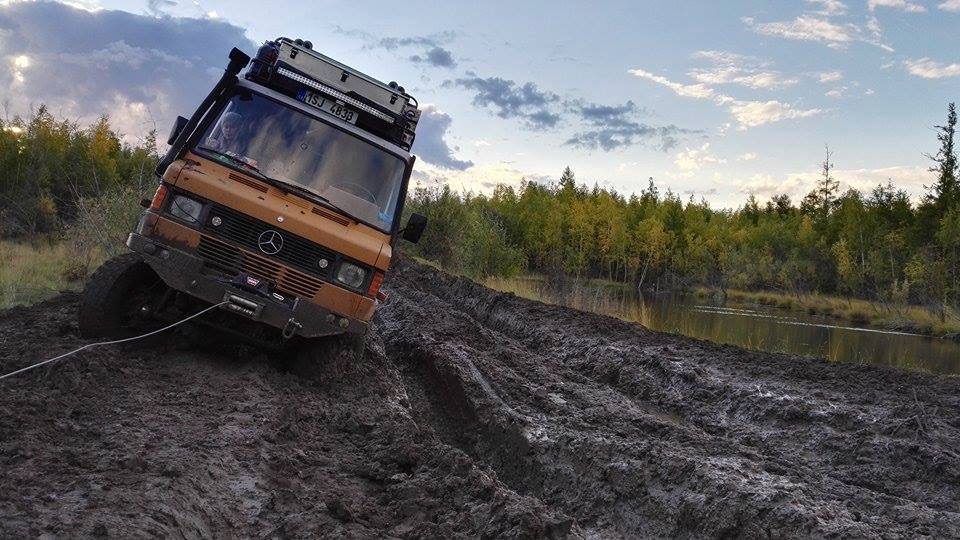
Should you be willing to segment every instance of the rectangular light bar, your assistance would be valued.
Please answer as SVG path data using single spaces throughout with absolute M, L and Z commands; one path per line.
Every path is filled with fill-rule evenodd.
M 346 95 L 339 91 L 282 67 L 277 67 L 277 73 L 288 78 L 325 93 L 331 96 L 390 123 L 394 123 L 394 118 L 355 99 Z

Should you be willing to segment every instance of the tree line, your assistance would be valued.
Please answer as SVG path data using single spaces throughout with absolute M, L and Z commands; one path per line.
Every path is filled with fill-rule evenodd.
M 449 268 L 474 276 L 508 276 L 527 271 L 583 277 L 599 277 L 631 284 L 643 289 L 672 289 L 703 286 L 719 289 L 770 290 L 793 294 L 822 293 L 890 302 L 943 306 L 960 303 L 960 191 L 954 138 L 957 118 L 954 104 L 949 104 L 946 124 L 936 127 L 940 149 L 931 156 L 933 182 L 922 200 L 913 205 L 907 193 L 888 182 L 864 193 L 853 189 L 841 193 L 833 172 L 832 153 L 827 149 L 818 184 L 797 204 L 784 193 L 761 205 L 753 195 L 737 210 L 714 209 L 704 201 L 683 200 L 669 189 L 662 193 L 652 180 L 640 193 L 625 196 L 613 190 L 579 184 L 568 166 L 557 183 L 523 182 L 518 189 L 500 184 L 491 195 L 456 193 L 446 186 L 415 190 L 407 209 L 427 215 L 431 222 L 416 252 Z
M 155 132 L 151 131 L 137 144 L 124 143 L 121 138 L 111 127 L 107 116 L 103 116 L 89 126 L 82 126 L 74 121 L 58 119 L 44 106 L 40 106 L 25 118 L 18 116 L 11 120 L 0 120 L 0 237 L 19 237 L 56 232 L 75 218 L 84 199 L 120 189 L 143 186 L 153 182 L 153 171 L 158 159 Z
M 554 275 L 607 278 L 647 289 L 676 289 L 701 285 L 720 289 L 771 290 L 799 294 L 815 292 L 884 301 L 948 306 L 960 303 L 960 189 L 955 145 L 956 109 L 950 103 L 946 123 L 936 127 L 939 149 L 930 155 L 932 184 L 920 202 L 913 204 L 906 192 L 887 182 L 868 192 L 849 190 L 840 194 L 828 149 L 817 186 L 797 204 L 786 195 L 778 195 L 762 205 L 752 196 L 737 210 L 713 209 L 704 201 L 683 200 L 669 189 L 662 193 L 652 180 L 641 192 L 626 196 L 613 190 L 578 183 L 572 169 L 566 167 L 558 183 L 523 182 L 519 188 L 499 185 L 491 195 L 456 193 L 447 187 L 414 190 L 405 209 L 426 214 L 431 221 L 416 253 L 474 277 L 509 276 L 528 271 Z M 124 143 L 104 116 L 88 126 L 56 118 L 43 105 L 26 117 L 0 122 L 0 237 L 23 237 L 61 231 L 82 212 L 102 213 L 91 199 L 122 190 L 151 190 L 158 155 L 153 131 L 136 144 Z

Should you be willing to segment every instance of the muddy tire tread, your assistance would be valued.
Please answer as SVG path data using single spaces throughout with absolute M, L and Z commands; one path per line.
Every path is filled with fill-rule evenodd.
M 146 264 L 140 255 L 135 253 L 125 253 L 108 260 L 99 267 L 90 277 L 82 294 L 78 314 L 78 324 L 81 335 L 85 337 L 117 337 L 118 333 L 114 325 L 107 323 L 115 313 L 117 307 L 115 286 L 122 278 L 136 266 Z

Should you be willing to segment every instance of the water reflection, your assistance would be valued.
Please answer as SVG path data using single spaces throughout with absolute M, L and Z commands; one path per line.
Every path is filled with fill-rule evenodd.
M 629 289 L 597 286 L 550 287 L 531 281 L 525 284 L 528 289 L 536 289 L 538 295 L 548 301 L 641 323 L 649 328 L 758 350 L 824 357 L 833 361 L 878 364 L 945 374 L 960 374 L 960 344 L 946 340 L 907 333 L 844 325 L 835 321 L 762 307 L 728 302 L 722 305 L 709 305 L 697 300 L 674 297 L 641 297 Z

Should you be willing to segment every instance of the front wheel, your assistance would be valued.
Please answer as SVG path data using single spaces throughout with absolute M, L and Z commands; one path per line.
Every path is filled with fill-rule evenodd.
M 166 286 L 156 273 L 136 253 L 128 253 L 113 258 L 104 263 L 90 278 L 82 295 L 79 311 L 79 329 L 82 336 L 90 338 L 97 337 L 114 339 L 128 337 L 158 328 L 161 324 L 152 316 Z

